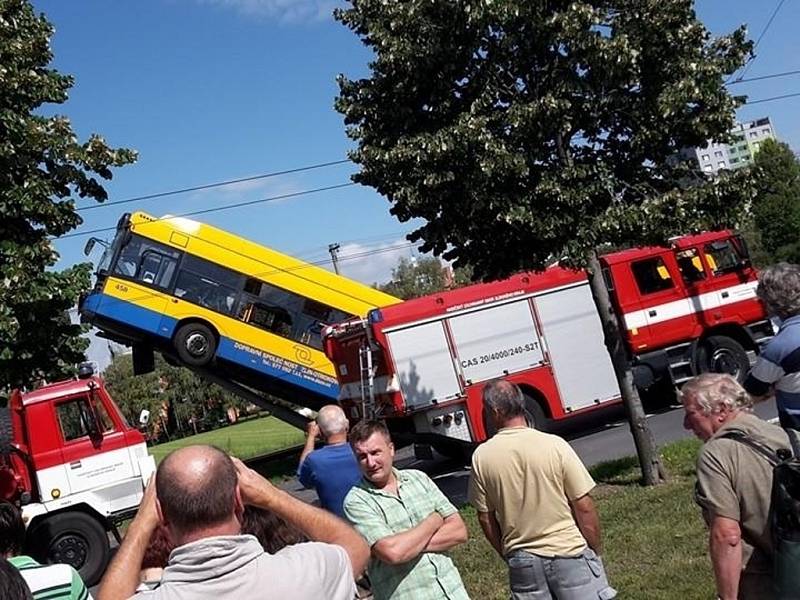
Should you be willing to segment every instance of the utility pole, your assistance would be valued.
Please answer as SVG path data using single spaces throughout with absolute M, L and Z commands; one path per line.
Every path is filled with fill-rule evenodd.
M 340 247 L 340 243 L 332 243 L 328 245 L 328 249 L 331 256 L 334 270 L 337 275 L 340 274 L 339 267 L 338 258 L 338 254 Z

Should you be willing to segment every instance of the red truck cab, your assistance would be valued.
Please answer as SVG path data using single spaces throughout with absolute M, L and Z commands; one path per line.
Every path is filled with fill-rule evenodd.
M 40 561 L 69 563 L 77 569 L 87 584 L 92 585 L 102 576 L 110 556 L 109 532 L 116 533 L 117 524 L 135 513 L 143 493 L 143 475 L 152 471 L 152 459 L 148 454 L 143 435 L 129 424 L 108 393 L 101 378 L 91 377 L 46 385 L 29 393 L 13 390 L 6 409 L 0 409 L 0 498 L 20 506 L 28 528 L 28 552 Z

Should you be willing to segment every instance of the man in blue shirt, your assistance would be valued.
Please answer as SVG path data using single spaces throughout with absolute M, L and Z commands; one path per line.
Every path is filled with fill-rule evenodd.
M 300 483 L 307 488 L 315 488 L 322 507 L 343 518 L 343 501 L 349 490 L 362 479 L 359 467 L 347 438 L 349 423 L 342 409 L 337 405 L 326 405 L 320 409 L 316 421 L 309 422 L 305 447 L 301 455 L 297 473 Z M 314 451 L 316 437 L 322 437 L 327 444 L 323 447 Z
M 766 268 L 760 273 L 757 293 L 765 305 L 768 313 L 781 322 L 778 332 L 761 353 L 744 383 L 746 391 L 758 400 L 767 398 L 774 393 L 781 426 L 785 429 L 800 430 L 800 266 L 783 262 Z

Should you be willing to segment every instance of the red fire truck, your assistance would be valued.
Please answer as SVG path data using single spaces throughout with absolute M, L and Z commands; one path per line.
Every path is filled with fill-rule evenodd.
M 105 570 L 110 556 L 109 531 L 119 539 L 117 524 L 135 514 L 143 494 L 143 478 L 149 476 L 154 466 L 141 433 L 129 425 L 98 377 L 88 377 L 51 384 L 28 393 L 12 392 L 7 408 L 0 409 L 0 499 L 20 505 L 28 530 L 28 546 L 25 551 L 41 562 L 68 563 L 77 569 L 88 586 L 97 583 Z
M 482 416 L 482 387 L 490 379 L 506 376 L 524 391 L 529 417 L 538 428 L 546 429 L 557 421 L 620 401 L 620 394 L 586 273 L 554 266 L 541 273 L 521 273 L 504 280 L 444 292 L 373 310 L 365 320 L 353 320 L 327 328 L 325 351 L 336 367 L 341 399 L 353 418 L 377 416 L 386 418 L 394 434 L 419 443 L 429 443 L 446 453 L 487 439 L 489 425 Z M 679 384 L 698 372 L 714 371 L 743 376 L 760 346 L 773 336 L 773 328 L 755 294 L 757 275 L 751 265 L 743 238 L 729 231 L 679 237 L 668 247 L 637 248 L 603 255 L 601 261 L 604 278 L 624 334 L 638 387 L 646 388 L 661 380 Z

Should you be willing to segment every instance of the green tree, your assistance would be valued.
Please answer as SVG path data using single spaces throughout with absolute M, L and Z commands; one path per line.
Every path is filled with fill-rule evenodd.
M 741 99 L 729 96 L 722 79 L 742 65 L 751 48 L 743 28 L 715 40 L 695 16 L 692 0 L 514 0 L 410 1 L 352 0 L 350 8 L 337 10 L 336 17 L 359 36 L 374 54 L 369 77 L 352 80 L 342 76 L 336 104 L 357 147 L 350 156 L 361 167 L 353 180 L 373 187 L 390 201 L 392 214 L 402 221 L 418 218 L 424 221 L 408 238 L 423 241 L 421 249 L 473 267 L 479 278 L 495 278 L 522 269 L 541 269 L 555 257 L 577 266 L 589 266 L 610 353 L 625 401 L 646 484 L 657 482 L 660 463 L 633 382 L 627 358 L 598 268 L 597 249 L 606 243 L 618 246 L 663 242 L 674 233 L 736 223 L 745 204 L 745 174 L 726 174 L 715 180 L 699 180 L 688 167 L 670 160 L 681 148 L 703 145 L 708 138 L 725 139 Z M 685 186 L 692 177 L 698 184 Z
M 404 300 L 442 291 L 446 289 L 448 282 L 441 261 L 435 257 L 422 257 L 415 260 L 401 258 L 398 264 L 392 271 L 392 279 L 386 284 L 379 286 L 380 290 Z
M 753 200 L 753 222 L 764 257 L 761 261 L 771 263 L 781 261 L 800 262 L 800 162 L 787 144 L 768 139 L 762 145 L 755 158 L 754 171 L 756 182 L 756 193 Z
M 53 30 L 44 16 L 36 16 L 29 2 L 22 0 L 0 0 L 0 215 L 0 335 L 0 389 L 28 385 L 40 378 L 53 379 L 63 377 L 81 360 L 88 341 L 80 337 L 82 327 L 71 324 L 66 312 L 76 304 L 79 293 L 89 287 L 90 265 L 83 264 L 58 272 L 51 269 L 59 259 L 51 240 L 73 229 L 82 222 L 75 209 L 75 197 L 104 201 L 108 197 L 98 178 L 111 179 L 111 168 L 133 162 L 136 156 L 131 150 L 110 148 L 98 135 L 92 135 L 86 143 L 79 143 L 68 120 L 62 116 L 43 116 L 43 105 L 64 103 L 74 80 L 49 67 L 52 57 L 50 42 Z
M 133 375 L 132 354 L 116 355 L 104 373 L 106 384 L 117 404 L 130 422 L 137 423 L 142 410 L 148 410 L 151 416 L 150 431 L 165 432 L 170 435 L 175 433 L 187 435 L 195 432 L 190 422 L 192 418 L 203 427 L 214 425 L 225 416 L 227 408 L 244 409 L 247 403 L 216 385 L 207 382 L 188 369 L 168 365 L 159 353 L 155 356 L 155 371 L 144 375 Z

